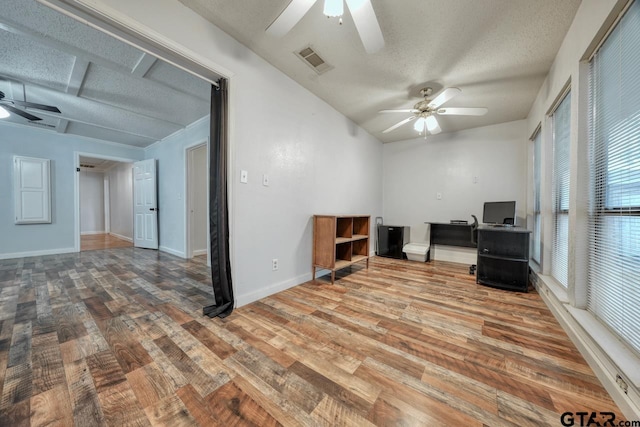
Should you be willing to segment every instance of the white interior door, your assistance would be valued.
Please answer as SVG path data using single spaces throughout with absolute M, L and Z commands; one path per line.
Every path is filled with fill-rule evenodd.
M 143 248 L 158 249 L 158 227 L 157 216 L 158 212 L 157 205 L 156 162 L 155 158 L 134 163 L 134 246 Z

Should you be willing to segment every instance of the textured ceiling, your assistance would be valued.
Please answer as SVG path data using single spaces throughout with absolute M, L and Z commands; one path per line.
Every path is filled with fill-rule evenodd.
M 141 147 L 149 145 L 208 115 L 210 84 L 136 49 L 88 26 L 50 9 L 34 0 L 2 0 L 0 16 L 0 89 L 8 98 L 56 106 L 61 110 L 61 114 L 43 112 L 35 109 L 28 109 L 29 113 L 41 117 L 43 121 L 31 122 L 14 114 L 3 120 L 20 124 Z
M 411 108 L 419 99 L 420 88 L 429 85 L 436 91 L 450 86 L 462 88 L 462 94 L 444 105 L 448 107 L 489 107 L 489 113 L 482 117 L 438 117 L 444 133 L 453 131 L 521 119 L 526 117 L 579 5 L 581 0 L 371 0 L 387 45 L 380 52 L 368 55 L 364 50 L 349 14 L 345 13 L 342 26 L 322 14 L 322 0 L 318 1 L 294 28 L 282 40 L 266 34 L 265 30 L 288 4 L 290 0 L 179 0 L 184 4 L 230 34 L 305 87 L 384 142 L 415 138 L 417 134 L 410 124 L 388 134 L 380 132 L 409 114 L 377 114 L 380 109 Z M 310 44 L 333 68 L 320 76 L 292 53 Z

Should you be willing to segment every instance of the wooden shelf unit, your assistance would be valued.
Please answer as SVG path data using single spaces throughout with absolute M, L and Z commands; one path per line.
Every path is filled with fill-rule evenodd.
M 368 269 L 369 261 L 370 229 L 370 216 L 358 215 L 353 216 L 339 215 L 314 215 L 312 269 L 312 280 L 315 280 L 316 268 L 331 270 L 331 284 L 335 282 L 335 271 L 349 266 L 358 262 L 365 261 Z

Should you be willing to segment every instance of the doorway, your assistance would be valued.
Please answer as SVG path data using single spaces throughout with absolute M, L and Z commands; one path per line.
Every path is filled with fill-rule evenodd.
M 195 256 L 199 256 L 208 255 L 209 247 L 209 226 L 208 222 L 209 180 L 208 149 L 208 143 L 205 141 L 193 146 L 185 148 L 186 170 L 186 230 L 186 257 L 191 258 Z
M 132 170 L 134 160 L 109 157 L 85 153 L 76 153 L 76 180 L 75 189 L 76 211 L 76 251 L 129 247 L 133 247 L 133 185 Z

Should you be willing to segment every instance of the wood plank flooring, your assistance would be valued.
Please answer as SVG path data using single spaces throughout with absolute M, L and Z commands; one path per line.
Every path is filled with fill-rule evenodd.
M 131 242 L 115 236 L 111 234 L 107 233 L 103 234 L 81 235 L 81 251 L 108 249 L 128 247 L 133 247 L 133 243 Z
M 356 266 L 339 272 L 335 286 L 320 278 L 238 309 L 226 319 L 210 319 L 201 315 L 202 307 L 214 302 L 204 256 L 189 262 L 161 252 L 130 248 L 0 261 L 0 426 L 45 426 L 155 425 L 188 426 L 406 425 L 523 426 L 560 425 L 560 414 L 566 411 L 610 411 L 623 416 L 536 293 L 518 294 L 477 286 L 466 265 L 439 262 L 421 263 L 373 258 L 368 270 Z

